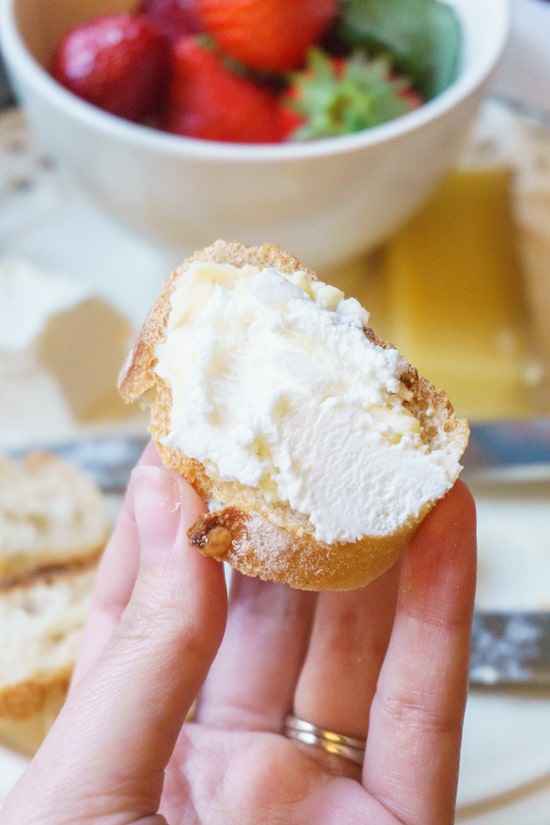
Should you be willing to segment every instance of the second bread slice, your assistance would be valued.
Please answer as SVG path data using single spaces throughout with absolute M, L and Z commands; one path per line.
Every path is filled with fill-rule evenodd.
M 31 755 L 42 740 L 64 701 L 79 647 L 86 617 L 89 609 L 97 565 L 92 562 L 81 566 L 68 567 L 51 573 L 33 576 L 16 584 L 0 589 L 0 742 Z
M 15 580 L 43 569 L 97 558 L 103 549 L 110 531 L 110 520 L 103 494 L 87 475 L 52 453 L 32 452 L 19 462 L 0 457 L 0 581 Z

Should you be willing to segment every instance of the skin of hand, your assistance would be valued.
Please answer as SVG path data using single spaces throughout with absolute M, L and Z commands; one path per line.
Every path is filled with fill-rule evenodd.
M 308 593 L 234 574 L 228 598 L 223 566 L 200 555 L 187 544 L 186 530 L 205 507 L 189 485 L 161 465 L 155 450 L 150 444 L 131 478 L 122 510 L 99 567 L 93 602 L 67 701 L 43 744 L 7 800 L 0 814 L 0 825 L 229 825 L 449 825 L 453 822 L 463 716 L 466 698 L 470 632 L 476 576 L 475 507 L 467 487 L 460 481 L 428 515 L 403 554 L 401 562 L 368 586 L 351 592 Z M 283 737 L 284 716 L 290 712 L 332 730 L 367 739 L 364 767 Z M 193 722 L 184 720 L 200 690 Z

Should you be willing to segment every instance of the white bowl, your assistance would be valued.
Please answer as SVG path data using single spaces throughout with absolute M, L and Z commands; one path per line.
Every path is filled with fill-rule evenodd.
M 87 104 L 58 85 L 47 73 L 48 60 L 60 37 L 70 26 L 99 14 L 135 6 L 130 0 L 0 0 L 0 42 L 8 71 L 30 121 L 46 147 L 73 174 L 92 197 L 122 223 L 176 255 L 185 255 L 218 237 L 250 243 L 274 242 L 292 251 L 308 265 L 322 272 L 357 256 L 384 240 L 421 204 L 455 160 L 506 45 L 510 24 L 509 0 L 449 0 L 459 14 L 463 29 L 463 52 L 459 76 L 450 88 L 422 107 L 394 121 L 358 134 L 300 144 L 258 145 L 227 144 L 183 138 L 124 121 Z

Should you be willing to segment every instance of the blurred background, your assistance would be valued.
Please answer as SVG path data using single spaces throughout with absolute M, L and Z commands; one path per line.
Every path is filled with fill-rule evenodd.
M 381 338 L 391 341 L 434 383 L 445 387 L 458 413 L 469 417 L 474 431 L 464 470 L 478 501 L 480 558 L 477 610 L 550 610 L 550 1 L 512 0 L 512 31 L 503 58 L 449 171 L 419 207 L 382 242 L 343 262 L 318 269 L 320 275 L 361 300 L 371 313 L 372 326 Z M 139 411 L 124 408 L 116 393 L 116 377 L 131 343 L 163 281 L 181 259 L 173 249 L 148 240 L 121 224 L 81 187 L 60 158 L 55 158 L 14 94 L 0 65 L 0 450 L 10 455 L 77 439 L 145 435 L 145 423 Z M 472 686 L 468 703 L 457 821 L 477 825 L 550 825 L 550 695 L 548 688 L 492 690 Z M 4 792 L 24 763 L 7 750 L 0 754 L 0 788 Z
M 514 0 L 513 29 L 504 58 L 467 139 L 460 142 L 452 168 L 429 198 L 417 206 L 411 219 L 404 218 L 386 241 L 346 259 L 346 239 L 335 229 L 327 241 L 323 224 L 299 227 L 303 240 L 290 249 L 299 256 L 304 249 L 329 247 L 336 264 L 302 258 L 304 264 L 363 301 L 380 336 L 393 342 L 432 382 L 445 387 L 458 412 L 476 420 L 539 416 L 550 413 L 549 238 L 550 211 L 548 50 L 546 46 L 548 7 L 546 0 Z M 134 328 L 141 324 L 160 283 L 189 250 L 156 242 L 131 229 L 133 217 L 121 224 L 102 183 L 82 182 L 82 172 L 63 144 L 53 154 L 45 147 L 50 145 L 17 106 L 4 76 L 0 100 L 3 107 L 0 136 L 2 195 L 0 202 L 0 240 L 2 255 L 20 256 L 33 265 L 90 287 L 126 316 Z M 419 165 L 415 180 L 420 181 L 434 148 L 404 159 L 408 167 Z M 145 180 L 125 194 L 122 217 L 152 184 Z M 277 233 L 288 234 L 277 214 L 262 240 L 278 242 Z M 389 202 L 377 204 L 364 216 L 365 233 L 374 213 L 393 208 L 399 197 L 396 193 Z M 245 201 L 254 177 L 239 171 Z M 286 177 L 295 169 L 304 181 L 304 166 L 314 166 L 314 159 L 284 170 Z M 349 169 L 337 185 L 344 195 L 351 186 Z M 236 197 L 235 188 L 227 183 L 215 197 Z M 37 121 L 37 102 L 31 98 L 33 122 L 47 125 L 43 112 Z M 41 439 L 50 424 L 45 414 L 34 436 Z M 128 173 L 121 169 L 120 192 L 131 186 Z M 356 205 L 347 222 L 362 226 Z M 101 175 L 101 160 L 95 160 L 92 174 Z M 220 222 L 225 228 L 225 205 L 219 205 Z M 194 206 L 183 202 L 188 223 Z M 131 135 L 126 154 L 130 155 L 135 141 Z M 87 112 L 74 115 L 86 124 Z M 386 187 L 396 184 L 386 172 Z M 155 208 L 151 205 L 150 222 L 155 222 Z M 413 183 L 402 181 L 402 193 Z M 446 140 L 436 134 L 426 140 Z M 334 202 L 334 215 L 343 208 Z M 335 228 L 343 223 L 335 216 Z

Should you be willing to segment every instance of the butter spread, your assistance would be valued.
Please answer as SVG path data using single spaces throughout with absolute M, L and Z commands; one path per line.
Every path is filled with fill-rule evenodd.
M 286 276 L 273 269 L 193 262 L 175 283 L 165 338 L 157 347 L 155 371 L 172 390 L 170 429 L 164 444 L 200 461 L 210 476 L 219 481 L 232 481 L 260 489 L 267 501 L 283 501 L 310 520 L 316 539 L 332 543 L 355 541 L 366 535 L 384 535 L 397 529 L 407 518 L 416 516 L 425 502 L 442 496 L 458 472 L 458 457 L 450 447 L 431 452 L 423 440 L 420 423 L 404 405 L 410 393 L 400 379 L 406 364 L 399 352 L 376 345 L 364 334 L 369 315 L 354 298 L 345 298 L 342 291 L 300 273 Z

